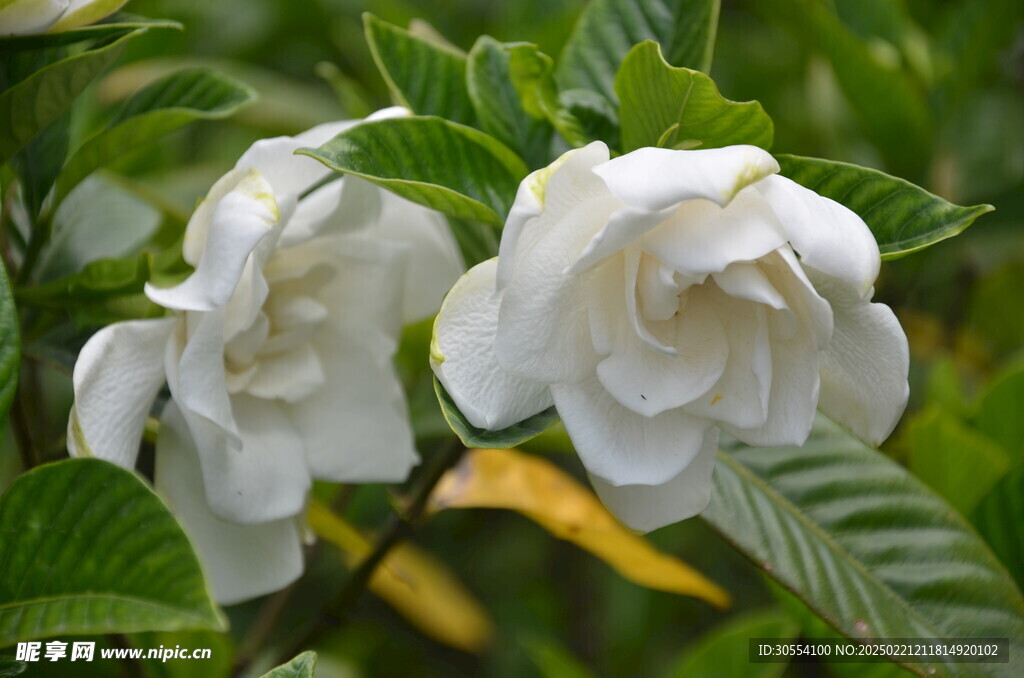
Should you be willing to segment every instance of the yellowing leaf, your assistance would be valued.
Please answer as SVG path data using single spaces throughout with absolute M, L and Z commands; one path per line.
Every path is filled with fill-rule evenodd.
M 555 536 L 572 542 L 602 559 L 624 577 L 645 587 L 698 597 L 720 608 L 728 607 L 730 599 L 728 593 L 679 559 L 660 552 L 643 538 L 631 532 L 612 516 L 593 493 L 549 462 L 539 457 L 512 450 L 489 449 L 468 451 L 458 466 L 444 475 L 431 496 L 430 509 L 436 511 L 448 508 L 503 508 L 517 511 L 539 524 Z
M 488 646 L 493 634 L 493 625 L 485 609 L 442 563 L 427 553 L 406 542 L 395 547 L 371 576 L 369 588 L 427 636 L 445 644 L 468 652 L 479 653 Z M 340 548 L 349 566 L 354 568 L 372 549 L 369 540 L 354 527 L 317 501 L 310 505 L 307 517 L 310 525 L 316 534 Z

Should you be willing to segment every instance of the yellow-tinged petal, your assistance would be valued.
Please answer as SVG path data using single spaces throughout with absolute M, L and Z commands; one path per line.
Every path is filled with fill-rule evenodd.
M 376 570 L 369 583 L 370 589 L 426 635 L 452 647 L 473 653 L 480 653 L 490 644 L 493 634 L 493 624 L 485 609 L 445 565 L 429 554 L 406 542 L 395 547 Z M 313 531 L 321 537 L 339 547 L 349 565 L 354 568 L 373 549 L 370 541 L 354 527 L 315 500 L 310 505 L 307 518 Z
M 600 558 L 627 579 L 649 588 L 698 597 L 722 609 L 730 604 L 730 596 L 726 591 L 680 560 L 657 550 L 646 540 L 631 532 L 614 518 L 592 492 L 543 458 L 511 450 L 469 450 L 457 467 L 447 472 L 438 484 L 430 500 L 430 510 L 437 511 L 448 508 L 503 508 L 520 512 L 559 538 L 570 541 Z

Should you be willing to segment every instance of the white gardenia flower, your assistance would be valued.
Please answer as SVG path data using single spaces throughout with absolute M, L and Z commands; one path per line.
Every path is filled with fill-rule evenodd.
M 128 468 L 134 467 L 143 426 L 157 394 L 166 382 L 172 396 L 162 412 L 154 480 L 193 538 L 219 601 L 228 604 L 281 588 L 302 573 L 301 520 L 312 478 L 348 483 L 403 481 L 417 461 L 402 388 L 391 365 L 402 324 L 434 314 L 449 287 L 465 268 L 443 217 L 350 175 L 320 186 L 331 174 L 319 161 L 293 153 L 299 147 L 318 146 L 355 122 L 319 126 L 300 135 L 257 141 L 213 188 L 187 224 L 182 255 L 196 270 L 175 288 L 146 287 L 150 299 L 175 313 L 171 317 L 118 323 L 102 329 L 83 347 L 74 371 L 75 401 L 67 437 L 72 454 L 93 454 Z M 405 109 L 387 109 L 372 117 L 406 114 Z
M 119 9 L 128 0 L 0 0 L 0 36 L 31 34 L 46 32 L 58 32 L 76 28 L 96 22 Z
M 779 166 L 770 154 L 751 145 L 690 151 L 644 148 L 611 160 L 603 142 L 571 152 L 523 181 L 503 233 L 498 257 L 474 267 L 452 288 L 437 319 L 431 357 L 434 372 L 470 423 L 482 429 L 500 430 L 555 405 L 600 497 L 628 526 L 645 531 L 697 514 L 707 505 L 719 429 L 755 447 L 804 444 L 818 408 L 875 446 L 888 436 L 906 405 L 909 355 L 906 337 L 889 307 L 870 302 L 880 263 L 879 249 L 865 223 L 852 211 L 777 174 Z

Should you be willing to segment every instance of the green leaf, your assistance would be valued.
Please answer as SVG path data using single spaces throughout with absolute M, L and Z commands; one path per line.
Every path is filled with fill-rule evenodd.
M 0 676 L 16 676 L 21 674 L 27 669 L 27 665 L 23 662 L 17 660 L 13 657 L 7 656 L 0 656 Z
M 63 635 L 208 628 L 223 629 L 226 624 L 211 599 L 197 558 L 184 532 L 159 498 L 135 474 L 100 459 L 81 458 L 41 466 L 17 478 L 0 500 L 0 605 L 0 646 L 33 639 Z
M 510 58 L 509 67 L 512 82 L 526 111 L 536 117 L 544 117 L 562 136 L 571 146 L 582 147 L 591 141 L 584 132 L 581 122 L 562 104 L 554 76 L 554 62 L 549 56 L 543 53 L 534 45 L 527 43 L 519 43 L 509 47 Z
M 777 678 L 783 674 L 788 666 L 784 663 L 764 664 L 751 664 L 748 660 L 748 640 L 752 638 L 774 638 L 783 641 L 793 639 L 799 635 L 800 628 L 788 616 L 777 610 L 765 610 L 734 617 L 714 628 L 702 637 L 684 653 L 678 662 L 665 674 L 665 678 L 689 678 L 699 676 L 742 676 L 746 678 Z
M 405 30 L 381 20 L 366 12 L 363 16 L 366 37 L 375 62 L 388 85 L 400 103 L 419 115 L 434 115 L 467 125 L 475 124 L 473 105 L 466 85 L 467 60 L 465 54 L 445 44 L 415 36 Z
M 594 678 L 594 674 L 578 659 L 567 649 L 554 639 L 537 635 L 529 634 L 520 641 L 527 654 L 543 678 Z
M 310 651 L 306 651 L 296 657 L 290 661 L 273 669 L 262 676 L 262 678 L 314 678 L 314 671 L 317 661 L 317 656 L 315 652 Z
M 542 111 L 528 112 L 513 81 L 511 69 L 512 51 L 516 48 L 516 44 L 504 44 L 488 36 L 480 36 L 469 53 L 467 76 L 468 90 L 482 130 L 493 136 L 523 157 L 529 167 L 539 167 L 548 164 L 553 129 L 547 122 Z
M 10 159 L 11 166 L 20 178 L 23 198 L 26 207 L 33 222 L 37 222 L 45 199 L 58 175 L 67 156 L 69 141 L 70 109 L 67 109 L 51 124 L 34 137 L 31 141 Z
M 489 431 L 477 428 L 467 421 L 439 381 L 435 377 L 434 387 L 443 415 L 449 426 L 467 448 L 508 449 L 516 446 L 540 434 L 558 421 L 558 415 L 553 406 L 521 422 L 499 431 Z
M 211 650 L 209 659 L 187 661 L 145 657 L 139 661 L 145 669 L 145 675 L 149 678 L 193 678 L 199 673 L 205 678 L 227 678 L 231 675 L 234 656 L 234 648 L 230 635 L 204 630 L 202 631 L 172 631 L 148 632 L 130 635 L 127 639 L 133 647 L 147 650 L 160 647 L 173 648 L 177 645 L 184 648 L 202 648 Z
M 85 142 L 70 159 L 58 178 L 55 201 L 59 202 L 83 179 L 95 170 L 124 155 L 127 149 L 136 150 L 158 138 L 195 120 L 212 120 L 226 118 L 255 99 L 255 92 L 246 85 L 232 78 L 205 68 L 193 68 L 179 71 L 166 76 L 142 89 L 125 102 L 107 129 Z
M 404 117 L 362 123 L 343 132 L 317 149 L 300 149 L 297 153 L 316 158 L 332 169 L 362 177 L 413 202 L 438 210 L 450 216 L 502 226 L 514 199 L 518 184 L 529 173 L 522 161 L 510 150 L 494 138 L 477 130 L 435 117 Z
M 1001 445 L 1015 463 L 1020 464 L 1024 463 L 1024 417 L 1019 416 L 1024 409 L 1024 366 L 1019 366 L 1004 373 L 994 380 L 980 397 L 976 425 L 981 431 Z
M 648 41 L 634 47 L 625 58 L 615 80 L 615 90 L 619 98 L 623 151 L 627 152 L 646 146 L 656 146 L 672 148 L 714 148 L 737 144 L 752 144 L 766 149 L 770 148 L 774 133 L 773 122 L 758 102 L 733 102 L 722 97 L 712 78 L 698 71 L 670 66 L 665 60 L 657 43 Z
M 633 46 L 646 40 L 661 43 L 669 63 L 706 72 L 710 70 L 719 13 L 720 0 L 592 0 L 583 11 L 559 59 L 558 79 L 563 89 L 588 89 L 599 93 L 612 102 L 616 102 L 615 77 L 622 61 Z
M 978 502 L 1010 468 L 1010 457 L 995 441 L 958 420 L 939 407 L 930 406 L 917 413 L 905 423 L 900 439 L 908 451 L 907 466 L 912 473 L 931 487 L 964 515 L 968 515 Z
M 753 563 L 799 597 L 831 626 L 848 636 L 887 638 L 916 637 L 960 638 L 1009 637 L 1012 656 L 1024 651 L 1024 601 L 1007 572 L 965 521 L 956 512 L 899 465 L 866 446 L 834 424 L 820 419 L 805 446 L 757 449 L 741 448 L 720 453 L 714 475 L 712 501 L 702 516 Z M 1007 664 L 945 664 L 907 661 L 906 666 L 921 676 L 1014 676 L 1016 672 Z
M 96 40 L 126 31 L 139 28 L 152 29 L 166 29 L 183 30 L 183 25 L 175 21 L 163 19 L 150 19 L 124 12 L 118 12 L 97 23 L 62 32 L 0 37 L 0 53 L 11 51 L 31 50 L 50 47 L 67 45 L 91 39 Z
M 5 162 L 40 132 L 58 119 L 74 100 L 96 76 L 117 59 L 127 41 L 146 32 L 146 28 L 137 28 L 114 34 L 93 47 L 46 66 L 0 94 L 0 164 Z
M 500 241 L 500 231 L 490 224 L 448 217 L 449 227 L 459 247 L 462 257 L 467 269 L 497 255 Z
M 924 248 L 962 232 L 980 216 L 995 209 L 990 205 L 957 206 L 905 180 L 871 169 L 841 162 L 791 155 L 776 155 L 783 175 L 820 194 L 844 205 L 856 213 L 866 222 L 878 242 L 883 260 L 893 259 Z
M 1015 576 L 1019 587 L 1024 587 L 1024 542 L 1021 538 L 1021 525 L 1024 525 L 1024 465 L 1019 464 L 999 481 L 977 506 L 971 516 L 971 521 L 1006 567 Z
M 8 419 L 7 415 L 16 392 L 20 365 L 20 335 L 17 310 L 12 296 L 10 284 L 4 265 L 0 263 L 0 439 L 3 439 Z
M 923 89 L 898 62 L 886 59 L 840 22 L 839 18 L 820 0 L 772 0 L 758 5 L 773 19 L 783 22 L 798 39 L 804 41 L 827 57 L 845 96 L 858 115 L 864 133 L 882 154 L 889 169 L 902 176 L 916 177 L 924 170 L 929 160 L 933 144 L 933 121 Z

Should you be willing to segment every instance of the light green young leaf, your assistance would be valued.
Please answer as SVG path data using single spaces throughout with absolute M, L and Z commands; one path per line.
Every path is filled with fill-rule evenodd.
M 909 182 L 876 170 L 840 162 L 784 154 L 776 156 L 783 175 L 816 192 L 846 206 L 864 219 L 877 240 L 883 259 L 894 259 L 957 235 L 969 226 L 980 216 L 995 209 L 990 205 L 957 206 L 942 199 Z
M 623 151 L 627 152 L 646 146 L 656 146 L 672 148 L 714 148 L 737 144 L 751 144 L 767 149 L 771 146 L 774 130 L 772 121 L 758 102 L 733 102 L 722 97 L 712 78 L 698 71 L 670 66 L 665 60 L 657 43 L 648 41 L 634 47 L 626 56 L 615 79 L 615 90 L 619 98 Z
M 315 158 L 334 170 L 362 177 L 413 202 L 438 210 L 450 216 L 502 226 L 513 201 L 519 182 L 529 173 L 521 159 L 499 141 L 480 131 L 433 116 L 395 118 L 362 123 L 353 127 L 316 149 L 300 149 L 297 153 Z
M 558 80 L 563 89 L 588 89 L 599 93 L 611 102 L 616 103 L 615 78 L 623 59 L 633 46 L 646 40 L 661 43 L 669 64 L 709 72 L 717 29 L 720 0 L 591 0 L 581 15 L 559 59 Z
M 569 109 L 565 107 L 560 99 L 554 75 L 554 62 L 549 56 L 543 53 L 534 45 L 527 43 L 519 43 L 509 46 L 510 60 L 510 76 L 525 109 L 532 116 L 545 118 L 571 146 L 582 147 L 591 141 L 584 131 L 581 123 Z
M 466 86 L 466 55 L 445 44 L 415 36 L 366 12 L 364 19 L 366 37 L 374 59 L 382 75 L 400 103 L 419 115 L 434 115 L 467 125 L 475 124 L 473 105 Z
M 899 465 L 864 445 L 833 423 L 820 419 L 805 446 L 757 449 L 740 447 L 720 453 L 713 479 L 712 501 L 702 517 L 751 561 L 801 599 L 833 627 L 850 637 L 927 637 L 950 638 L 1009 637 L 1012 657 L 1024 651 L 1024 601 L 1009 575 L 980 538 L 954 510 Z M 904 665 L 921 676 L 995 676 L 1009 678 L 1017 674 L 1009 664 L 949 664 L 925 661 L 906 661 Z
M 517 45 L 501 43 L 488 36 L 480 36 L 469 53 L 467 76 L 468 90 L 481 128 L 518 153 L 523 157 L 529 167 L 539 167 L 548 163 L 553 129 L 547 122 L 543 111 L 536 109 L 530 112 L 524 105 L 526 101 L 521 99 L 511 72 L 512 53 Z
M 523 421 L 500 431 L 489 431 L 477 428 L 467 421 L 439 381 L 435 377 L 434 382 L 435 392 L 444 417 L 448 424 L 467 448 L 506 449 L 514 447 L 540 434 L 558 421 L 559 417 L 553 406 Z
M 210 598 L 198 560 L 187 537 L 162 501 L 134 474 L 108 462 L 90 457 L 42 465 L 18 478 L 0 499 L 0 586 L 0 646 L 33 639 L 64 635 L 187 629 L 224 629 L 225 621 Z
M 1011 461 L 1006 451 L 992 439 L 955 418 L 939 407 L 931 406 L 917 413 L 905 423 L 900 439 L 908 453 L 907 466 L 912 473 L 931 487 L 964 515 L 969 515 L 979 501 L 1009 469 Z
M 317 654 L 311 651 L 307 651 L 297 656 L 288 662 L 271 670 L 262 676 L 262 678 L 314 678 L 314 672 L 317 661 Z
M 125 102 L 107 129 L 85 142 L 72 156 L 58 178 L 55 201 L 59 203 L 78 183 L 92 172 L 124 154 L 127 149 L 135 150 L 192 121 L 203 119 L 220 119 L 230 116 L 243 106 L 254 100 L 256 94 L 248 86 L 232 78 L 205 68 L 193 68 L 179 71 L 166 76 L 142 89 Z
M 20 365 L 20 335 L 17 309 L 14 302 L 5 266 L 0 263 L 0 439 L 2 439 L 6 429 L 8 419 L 7 415 L 16 392 Z
M 5 162 L 40 132 L 54 122 L 95 77 L 117 59 L 127 41 L 146 32 L 147 28 L 136 28 L 113 34 L 95 46 L 48 65 L 0 93 L 0 164 Z
M 746 678 L 779 678 L 787 669 L 787 663 L 761 664 L 750 664 L 748 657 L 748 640 L 752 638 L 771 638 L 783 641 L 795 638 L 799 635 L 800 628 L 789 616 L 777 610 L 771 609 L 736 616 L 713 628 L 686 650 L 663 678 L 688 678 L 700 676 L 742 676 Z

